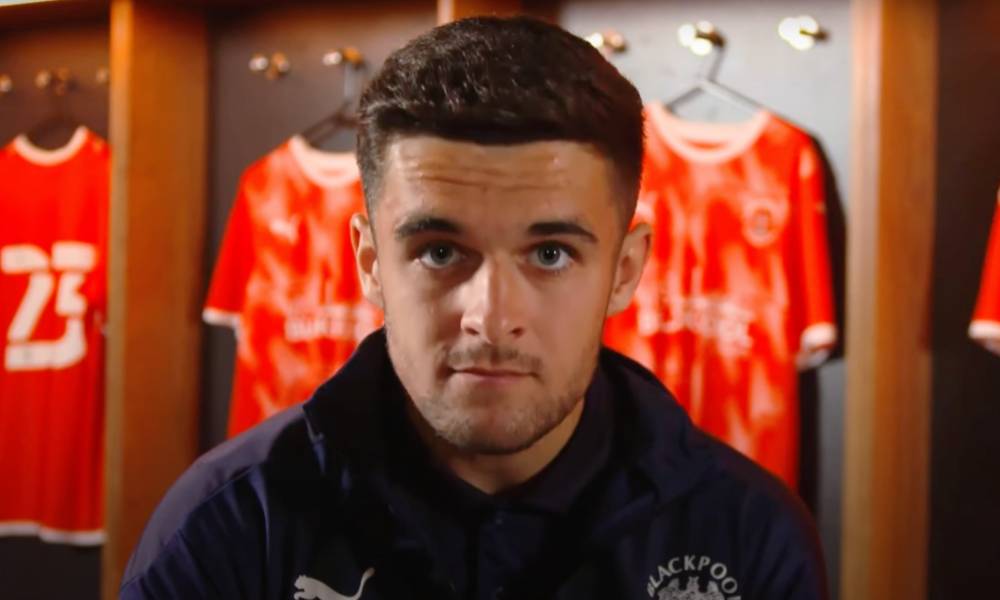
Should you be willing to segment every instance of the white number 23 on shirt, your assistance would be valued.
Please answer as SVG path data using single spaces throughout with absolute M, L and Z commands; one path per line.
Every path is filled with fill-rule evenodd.
M 7 371 L 30 371 L 48 369 L 65 369 L 81 361 L 86 354 L 87 348 L 83 319 L 87 309 L 87 299 L 79 292 L 88 274 L 96 266 L 96 249 L 93 244 L 64 241 L 53 243 L 51 258 L 42 248 L 29 244 L 10 245 L 0 249 L 0 271 L 5 275 L 25 275 L 29 277 L 28 286 L 8 329 L 4 366 Z M 32 340 L 32 336 L 54 292 L 56 297 L 54 313 L 67 319 L 63 336 L 55 340 Z

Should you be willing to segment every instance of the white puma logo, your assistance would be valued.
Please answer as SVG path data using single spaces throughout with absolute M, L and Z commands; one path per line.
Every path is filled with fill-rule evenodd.
M 299 233 L 300 216 L 296 214 L 291 216 L 286 220 L 276 218 L 271 220 L 269 224 L 269 229 L 275 236 L 280 237 L 293 244 L 297 242 Z
M 322 582 L 304 575 L 300 575 L 295 581 L 295 585 L 298 590 L 294 595 L 294 600 L 358 600 L 361 596 L 366 582 L 370 577 L 374 575 L 374 568 L 369 568 L 363 573 L 357 593 L 352 596 L 346 596 L 335 591 Z

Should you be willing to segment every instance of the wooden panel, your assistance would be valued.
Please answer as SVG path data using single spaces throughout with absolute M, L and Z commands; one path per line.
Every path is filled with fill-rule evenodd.
M 441 24 L 468 17 L 480 15 L 512 15 L 521 12 L 523 3 L 519 0 L 438 0 L 438 23 Z
M 882 14 L 880 3 L 855 0 L 853 65 L 852 158 L 849 195 L 852 200 L 849 223 L 850 228 L 846 341 L 845 447 L 842 513 L 842 539 L 840 583 L 843 598 L 867 598 L 865 591 L 870 575 L 871 537 L 870 518 L 872 464 L 868 459 L 872 453 L 874 424 L 868 416 L 877 399 L 874 388 L 876 350 L 871 336 L 875 330 L 876 304 L 873 288 L 877 271 L 875 252 L 877 241 L 878 157 L 879 77 Z
M 147 0 L 113 0 L 111 12 L 111 110 L 110 139 L 113 150 L 112 174 L 107 419 L 107 537 L 103 565 L 103 598 L 115 598 L 125 564 L 148 517 L 167 488 L 196 457 L 199 394 L 200 314 L 206 186 L 207 38 L 204 19 L 196 9 Z
M 74 21 L 107 18 L 109 0 L 59 0 L 4 6 L 0 6 L 0 29 L 13 29 L 22 31 L 29 28 L 53 24 L 64 24 Z
M 992 218 L 997 209 L 996 194 L 1000 179 L 997 162 L 1000 157 L 1000 77 L 996 76 L 1000 58 L 1000 2 L 992 0 L 940 3 L 939 63 L 938 180 L 935 224 L 934 341 L 934 380 L 932 436 L 928 598 L 970 598 L 995 596 L 1000 584 L 1000 513 L 996 510 L 1000 495 L 1000 440 L 996 427 L 1000 420 L 1000 358 L 970 340 L 967 331 L 977 297 Z
M 937 58 L 936 3 L 932 0 L 856 0 L 855 17 L 853 164 L 848 231 L 848 300 L 847 377 L 842 597 L 855 599 L 926 598 L 927 514 L 931 375 L 929 328 L 935 182 Z

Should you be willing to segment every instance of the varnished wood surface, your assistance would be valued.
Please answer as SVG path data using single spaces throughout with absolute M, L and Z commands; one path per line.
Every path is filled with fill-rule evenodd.
M 934 225 L 937 83 L 937 3 L 931 0 L 856 0 L 855 24 L 853 161 L 848 230 L 847 383 L 845 437 L 844 520 L 841 597 L 855 599 L 926 598 L 931 391 L 930 294 Z
M 522 9 L 522 2 L 518 0 L 438 0 L 437 4 L 438 10 L 438 23 L 441 24 L 468 17 L 486 15 L 492 15 L 507 16 L 519 13 Z
M 110 139 L 113 150 L 112 168 L 107 377 L 107 469 L 106 500 L 108 540 L 103 558 L 103 598 L 115 598 L 124 566 L 148 518 L 168 487 L 196 457 L 198 430 L 202 280 L 207 168 L 206 156 L 208 52 L 205 20 L 197 10 L 144 0 L 114 0 L 111 15 L 111 110 Z
M 11 5 L 7 6 L 0 5 L 0 31 L 7 30 L 23 31 L 31 28 L 42 27 L 53 24 L 59 24 L 63 25 L 77 21 L 87 21 L 95 19 L 107 19 L 109 8 L 110 0 L 59 0 L 55 1 Z

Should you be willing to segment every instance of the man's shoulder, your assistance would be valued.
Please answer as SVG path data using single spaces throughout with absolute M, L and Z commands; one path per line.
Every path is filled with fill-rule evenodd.
M 635 425 L 629 436 L 644 435 L 649 437 L 646 466 L 654 479 L 659 480 L 665 499 L 682 496 L 692 501 L 683 503 L 713 519 L 726 515 L 734 524 L 750 522 L 771 527 L 780 523 L 783 529 L 794 530 L 811 539 L 815 534 L 813 519 L 803 503 L 782 481 L 746 456 L 700 429 L 693 423 L 670 393 L 652 373 L 634 361 L 614 352 L 605 350 L 605 358 L 614 383 L 630 402 L 632 413 L 629 418 Z M 753 527 L 740 529 L 749 534 L 762 531 Z
M 708 452 L 712 455 L 712 467 L 706 471 L 699 485 L 692 489 L 687 503 L 696 513 L 690 521 L 707 525 L 702 534 L 722 545 L 731 545 L 740 558 L 746 578 L 747 590 L 755 597 L 773 597 L 779 590 L 802 586 L 809 591 L 804 597 L 825 598 L 826 583 L 823 553 L 814 518 L 804 502 L 777 477 L 738 451 L 705 433 L 701 433 Z M 708 531 L 725 532 L 721 537 L 715 537 Z
M 776 509 L 788 507 L 798 510 L 803 505 L 779 479 L 741 453 L 702 430 L 693 423 L 671 394 L 652 373 L 631 359 L 605 348 L 605 355 L 610 361 L 614 384 L 630 399 L 633 412 L 630 419 L 651 438 L 650 444 L 651 468 L 665 476 L 676 476 L 680 466 L 687 466 L 689 471 L 696 471 L 698 484 L 689 489 L 689 493 L 715 495 L 729 500 L 751 498 Z
M 321 465 L 317 445 L 321 440 L 311 434 L 302 406 L 294 406 L 276 414 L 258 425 L 208 451 L 196 460 L 192 465 L 178 480 L 163 501 L 173 500 L 172 496 L 176 495 L 180 508 L 186 508 L 188 513 L 197 504 L 246 477 L 248 473 L 269 467 L 268 471 L 296 478 L 318 473 Z
M 745 557 L 747 570 L 754 574 L 747 582 L 749 595 L 757 597 L 784 597 L 794 591 L 797 598 L 827 598 L 828 589 L 823 552 L 814 517 L 803 501 L 777 477 L 742 454 L 719 441 L 713 440 L 718 458 L 711 485 L 715 497 L 728 498 L 729 521 L 736 525 L 736 542 Z
M 739 500 L 746 509 L 759 513 L 782 514 L 798 519 L 804 517 L 811 521 L 805 506 L 799 497 L 790 490 L 783 481 L 740 452 L 707 434 L 702 433 L 714 457 L 714 468 L 707 477 L 707 489 L 723 496 Z
M 311 432 L 301 406 L 295 406 L 279 413 L 242 434 L 219 445 L 198 458 L 170 488 L 150 518 L 126 571 L 125 581 L 143 573 L 172 539 L 184 535 L 185 529 L 195 526 L 199 514 L 210 514 L 217 518 L 220 510 L 240 510 L 233 507 L 251 505 L 263 508 L 269 488 L 282 485 L 277 479 L 300 482 L 320 477 L 322 469 L 320 442 Z M 246 515 L 231 515 L 243 519 Z
M 126 570 L 124 585 L 142 586 L 150 583 L 141 576 L 147 574 L 150 580 L 184 581 L 183 572 L 198 571 L 198 560 L 242 564 L 247 574 L 260 570 L 256 560 L 273 537 L 291 527 L 310 536 L 310 519 L 331 518 L 329 501 L 342 501 L 351 481 L 340 477 L 349 464 L 372 461 L 386 444 L 381 426 L 383 384 L 389 367 L 384 335 L 380 329 L 361 343 L 348 363 L 316 390 L 307 402 L 286 410 L 203 455 L 172 486 L 151 517 Z

